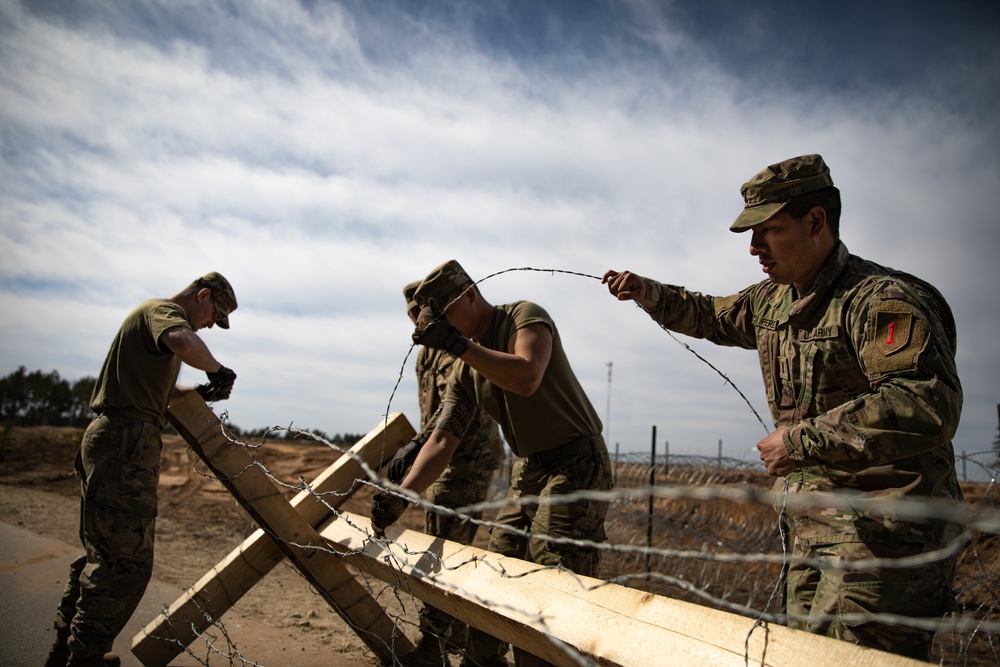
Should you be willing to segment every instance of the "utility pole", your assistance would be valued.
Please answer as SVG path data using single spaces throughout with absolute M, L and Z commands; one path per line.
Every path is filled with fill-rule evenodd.
M 606 443 L 610 443 L 611 395 L 612 373 L 613 362 L 609 361 L 607 364 L 608 373 L 607 378 L 607 397 L 605 427 L 605 434 L 604 438 Z
M 653 546 L 653 528 L 656 475 L 656 425 L 652 425 L 651 455 L 651 461 L 649 482 L 650 486 L 648 504 L 647 527 L 647 546 L 649 550 L 646 555 L 645 572 L 651 572 L 652 557 L 651 550 Z

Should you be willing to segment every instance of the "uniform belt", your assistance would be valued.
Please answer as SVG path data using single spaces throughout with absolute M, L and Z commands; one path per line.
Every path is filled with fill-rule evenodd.
M 525 457 L 528 461 L 534 464 L 549 465 L 556 462 L 561 461 L 577 454 L 593 446 L 594 436 L 581 436 L 562 445 L 540 452 L 531 454 Z
M 134 420 L 155 423 L 152 419 L 133 408 L 109 407 L 95 411 L 100 415 L 109 419 L 122 420 Z

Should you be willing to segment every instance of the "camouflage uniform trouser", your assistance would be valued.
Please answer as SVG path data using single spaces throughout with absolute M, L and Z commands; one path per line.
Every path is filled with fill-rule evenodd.
M 547 497 L 571 494 L 580 490 L 605 491 L 612 489 L 611 466 L 603 439 L 600 435 L 581 438 L 555 450 L 521 459 L 514 464 L 509 499 L 517 500 L 524 496 L 539 496 L 541 503 L 521 504 L 501 509 L 496 519 L 497 527 L 492 530 L 489 551 L 547 566 L 559 566 L 585 576 L 597 576 L 600 554 L 596 547 L 549 542 L 544 536 L 601 542 L 606 540 L 604 522 L 608 507 L 608 501 L 582 500 L 560 504 L 545 503 Z M 506 644 L 483 632 L 472 629 L 469 635 L 466 657 L 462 665 L 506 665 Z M 532 667 L 552 664 L 515 647 L 514 655 L 516 667 Z M 508 527 L 528 534 L 519 534 L 502 528 Z
M 792 549 L 794 557 L 807 557 L 828 562 L 831 567 L 819 569 L 803 564 L 791 564 L 787 582 L 789 623 L 790 627 L 921 660 L 929 660 L 934 632 L 867 619 L 850 619 L 845 615 L 894 614 L 919 618 L 938 618 L 955 608 L 951 586 L 955 575 L 956 561 L 953 557 L 910 568 L 880 567 L 861 570 L 837 569 L 836 563 L 866 559 L 896 559 L 935 550 L 935 545 L 899 543 L 841 543 L 806 547 L 796 541 Z M 809 620 L 810 617 L 826 616 L 821 620 Z
M 481 502 L 486 499 L 493 474 L 492 470 L 487 474 L 476 472 L 460 479 L 455 478 L 438 480 L 427 491 L 427 501 L 447 508 L 456 509 Z M 428 510 L 425 517 L 425 533 L 462 544 L 471 545 L 475 537 L 478 527 L 477 523 L 446 514 L 433 512 Z M 466 625 L 445 612 L 425 604 L 420 611 L 419 626 L 423 637 L 437 637 L 443 641 L 450 635 L 454 637 L 464 633 Z M 475 520 L 482 517 L 481 511 L 468 515 Z
M 152 573 L 154 532 L 161 443 L 159 427 L 149 422 L 98 417 L 87 427 L 76 462 L 76 468 L 82 479 L 80 537 L 86 553 L 71 564 L 69 578 L 53 623 L 58 637 L 68 639 L 69 652 L 80 658 L 102 656 L 111 650 L 114 640 L 125 626 L 142 597 Z

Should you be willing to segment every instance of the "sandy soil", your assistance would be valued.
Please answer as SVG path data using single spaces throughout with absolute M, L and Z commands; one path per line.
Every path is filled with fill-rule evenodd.
M 154 578 L 185 589 L 190 586 L 256 529 L 256 525 L 178 436 L 165 435 L 159 501 Z M 0 520 L 73 545 L 78 545 L 79 480 L 72 472 L 72 463 L 82 430 L 76 429 L 10 429 L 0 435 Z M 254 640 L 270 646 L 281 645 L 291 657 L 295 652 L 326 653 L 332 667 L 353 667 L 378 664 L 377 659 L 286 560 L 251 589 L 232 609 L 254 623 Z M 337 455 L 324 445 L 302 441 L 270 441 L 255 453 L 276 478 L 293 485 L 301 475 L 310 480 L 330 465 Z M 393 605 L 404 630 L 413 641 L 417 639 L 415 606 L 411 600 L 396 601 L 393 596 L 382 594 L 379 601 Z M 367 513 L 372 492 L 365 487 L 346 503 L 345 510 Z M 408 528 L 422 528 L 422 514 L 408 511 L 400 522 Z M 382 586 L 373 580 L 372 588 L 377 594 Z M 246 659 L 255 660 L 253 655 L 243 654 Z
M 257 528 L 250 518 L 178 436 L 165 435 L 154 578 L 186 590 Z M 232 608 L 252 627 L 254 646 L 280 647 L 280 661 L 257 659 L 252 652 L 243 652 L 244 659 L 270 665 L 305 665 L 311 662 L 295 656 L 321 656 L 328 667 L 361 667 L 379 664 L 358 638 L 286 561 L 269 573 Z M 72 474 L 72 464 L 82 429 L 0 429 L 0 520 L 75 546 L 77 540 L 79 480 Z M 962 558 L 956 585 L 963 608 L 981 618 L 995 619 L 997 581 L 1000 576 L 1000 535 L 979 532 Z M 296 484 L 300 475 L 309 481 L 332 464 L 337 455 L 326 446 L 308 441 L 269 441 L 254 454 L 276 478 L 288 484 Z M 939 634 L 935 659 L 943 664 L 1000 665 L 994 635 L 973 632 L 972 647 L 965 646 L 969 636 Z M 372 579 L 368 587 L 412 640 L 419 639 L 415 599 L 395 595 L 396 591 Z M 993 485 L 963 484 L 968 504 L 973 507 L 996 507 L 998 491 Z M 345 510 L 365 514 L 370 506 L 371 489 L 365 487 L 344 505 Z M 401 525 L 422 530 L 422 513 L 410 510 L 401 519 Z M 620 575 L 612 558 L 606 560 L 604 576 Z M 609 524 L 620 530 L 624 517 L 609 515 Z M 476 544 L 485 548 L 486 531 L 480 531 Z M 214 658 L 210 664 L 243 664 Z M 745 600 L 749 594 L 741 590 L 738 596 Z M 677 596 L 678 591 L 655 591 Z M 200 646 L 200 654 L 207 654 L 207 646 Z

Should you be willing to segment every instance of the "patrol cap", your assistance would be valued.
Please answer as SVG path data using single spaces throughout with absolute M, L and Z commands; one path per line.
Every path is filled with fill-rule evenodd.
M 417 288 L 414 297 L 418 304 L 424 307 L 432 297 L 441 308 L 445 307 L 450 296 L 456 291 L 468 283 L 473 282 L 471 278 L 456 260 L 449 260 L 429 273 Z
M 769 166 L 757 174 L 741 186 L 741 193 L 745 201 L 745 208 L 730 227 L 731 231 L 742 232 L 776 215 L 796 196 L 834 185 L 829 169 L 819 154 L 810 154 L 789 159 Z
M 418 307 L 418 305 L 414 297 L 416 291 L 421 281 L 415 281 L 406 285 L 403 289 L 403 294 L 407 304 L 407 309 L 408 311 Z
M 234 291 L 226 278 L 217 272 L 209 272 L 195 282 L 211 289 L 218 318 L 214 324 L 224 329 L 229 329 L 229 322 L 228 317 L 238 306 Z

